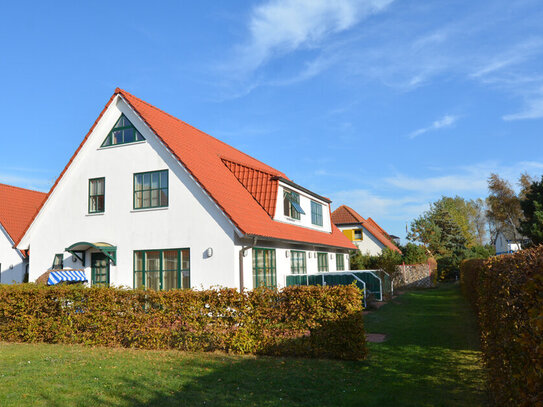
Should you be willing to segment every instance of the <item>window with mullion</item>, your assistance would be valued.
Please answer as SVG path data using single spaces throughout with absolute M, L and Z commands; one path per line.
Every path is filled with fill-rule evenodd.
M 134 192 L 133 203 L 134 209 L 141 209 L 161 207 L 168 207 L 168 170 L 161 170 L 152 172 L 138 173 L 134 174 Z
M 133 143 L 139 141 L 144 141 L 145 139 L 141 134 L 126 117 L 123 113 L 116 123 L 113 128 L 108 134 L 101 147 L 106 147 L 115 145 Z
M 317 253 L 318 261 L 318 271 L 321 272 L 325 272 L 329 271 L 328 262 L 328 258 L 327 253 Z
M 296 206 L 301 207 L 299 206 L 300 200 L 300 196 L 298 193 L 284 189 L 284 215 L 290 217 L 294 219 L 300 220 L 302 214 L 296 208 Z
M 105 178 L 96 178 L 89 180 L 89 194 L 88 213 L 100 213 L 105 211 Z
M 291 250 L 291 273 L 294 274 L 305 274 L 307 273 L 306 268 L 306 255 L 304 251 L 297 251 Z
M 275 249 L 253 248 L 253 287 L 255 288 L 264 286 L 273 288 L 277 286 L 276 277 L 276 262 Z
M 134 251 L 134 288 L 145 288 L 157 290 L 166 290 L 186 288 L 190 288 L 190 249 L 167 249 L 163 250 L 156 250 Z
M 311 201 L 311 218 L 312 224 L 320 226 L 323 226 L 323 212 L 322 205 L 314 201 Z
M 336 256 L 336 269 L 337 271 L 341 271 L 345 270 L 344 261 L 344 254 L 340 253 L 337 253 Z

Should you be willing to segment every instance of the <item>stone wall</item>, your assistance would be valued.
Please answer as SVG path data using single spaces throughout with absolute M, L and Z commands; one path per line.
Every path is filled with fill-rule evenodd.
M 401 265 L 397 266 L 397 272 L 393 280 L 395 289 L 400 288 L 428 288 L 435 287 L 436 283 L 437 264 L 432 258 L 426 263 L 407 265 Z

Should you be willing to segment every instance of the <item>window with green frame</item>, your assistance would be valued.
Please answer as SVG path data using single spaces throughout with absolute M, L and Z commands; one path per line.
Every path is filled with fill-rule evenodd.
M 108 134 L 106 138 L 102 143 L 101 147 L 106 147 L 114 145 L 125 144 L 132 143 L 140 141 L 144 141 L 145 139 L 141 134 L 126 117 L 123 113 L 112 129 Z
M 190 288 L 190 249 L 187 248 L 183 249 L 145 250 L 134 251 L 134 288 L 146 288 L 156 290 L 165 290 Z
M 54 260 L 53 262 L 52 269 L 62 269 L 63 267 L 63 255 L 62 253 L 60 254 L 55 254 Z
M 306 253 L 303 251 L 299 251 L 291 250 L 290 254 L 291 258 L 291 273 L 294 274 L 305 274 L 307 273 L 306 268 Z
M 88 209 L 88 213 L 101 213 L 105 211 L 105 178 L 101 178 L 89 179 L 89 194 Z
M 321 272 L 325 272 L 329 271 L 328 260 L 328 258 L 327 253 L 317 253 L 318 265 L 318 271 Z
M 168 170 L 161 170 L 152 172 L 138 173 L 134 174 L 134 188 L 133 205 L 134 209 L 141 209 L 163 207 L 168 207 Z
M 323 224 L 323 212 L 322 205 L 314 201 L 311 201 L 311 218 L 312 224 L 320 226 L 324 225 Z
M 300 196 L 298 193 L 285 189 L 284 192 L 284 215 L 291 218 L 299 220 L 302 214 L 306 214 L 303 210 L 300 205 Z
M 276 256 L 275 249 L 253 248 L 253 288 L 261 287 L 264 286 L 273 288 L 277 286 L 276 275 Z
M 345 258 L 344 254 L 340 253 L 337 253 L 336 256 L 336 269 L 337 271 L 341 271 L 345 270 L 344 259 Z

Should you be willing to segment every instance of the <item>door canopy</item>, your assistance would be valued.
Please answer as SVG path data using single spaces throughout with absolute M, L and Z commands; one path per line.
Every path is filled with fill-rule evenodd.
M 116 253 L 117 247 L 105 242 L 89 243 L 91 242 L 79 242 L 73 244 L 64 250 L 75 256 L 83 263 L 83 259 L 81 258 L 80 253 L 85 251 L 91 248 L 97 249 L 109 258 L 114 265 L 116 265 Z

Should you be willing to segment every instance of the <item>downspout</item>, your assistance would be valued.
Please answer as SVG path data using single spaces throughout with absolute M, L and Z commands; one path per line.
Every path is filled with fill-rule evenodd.
M 251 245 L 247 246 L 242 246 L 242 247 L 239 252 L 239 268 L 240 288 L 240 292 L 243 292 L 244 288 L 244 274 L 243 259 L 245 256 L 246 251 L 256 246 L 258 238 L 255 236 Z

